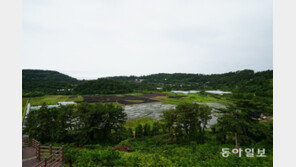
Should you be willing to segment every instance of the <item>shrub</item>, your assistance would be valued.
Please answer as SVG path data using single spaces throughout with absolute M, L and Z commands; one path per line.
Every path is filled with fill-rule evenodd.
M 137 138 L 142 137 L 143 137 L 143 127 L 140 123 L 136 128 L 135 130 L 136 136 Z
M 144 126 L 144 130 L 143 135 L 146 136 L 150 136 L 151 134 L 151 128 L 150 124 L 147 124 L 147 122 Z

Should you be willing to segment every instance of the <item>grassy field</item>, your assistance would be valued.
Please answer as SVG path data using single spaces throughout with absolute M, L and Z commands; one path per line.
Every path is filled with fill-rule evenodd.
M 139 118 L 127 121 L 124 126 L 127 128 L 130 128 L 135 129 L 137 125 L 141 124 L 144 125 L 147 123 L 148 125 L 149 123 L 151 127 L 155 121 L 156 122 L 158 121 L 151 118 L 145 117 L 141 117 L 143 118 Z
M 136 95 L 134 96 L 139 95 L 143 95 L 143 93 L 140 93 L 136 92 L 134 93 L 127 93 L 127 95 Z
M 228 101 L 223 97 L 216 97 L 209 95 L 193 94 L 186 94 L 188 95 L 180 94 L 176 94 L 178 95 L 182 95 L 186 97 L 178 98 L 166 98 L 161 100 L 162 102 L 172 104 L 178 104 L 184 102 L 214 102 L 225 103 Z M 174 94 L 172 95 L 177 95 L 175 94 Z
M 38 97 L 34 97 L 30 99 L 31 104 L 32 106 L 39 105 L 43 105 L 41 104 L 46 103 L 47 105 L 58 104 L 58 102 L 75 101 L 82 101 L 83 99 L 83 97 L 81 96 L 65 95 L 46 95 L 44 96 Z

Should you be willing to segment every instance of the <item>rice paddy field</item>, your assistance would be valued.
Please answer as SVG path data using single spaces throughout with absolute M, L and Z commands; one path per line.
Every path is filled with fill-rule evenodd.
M 205 103 L 216 102 L 224 104 L 227 104 L 229 100 L 227 98 L 225 95 L 221 96 L 219 95 L 201 94 L 197 93 L 193 94 L 178 94 L 170 92 L 164 92 L 163 94 L 159 95 L 155 95 L 150 97 L 151 94 L 142 94 L 136 93 L 132 95 L 130 94 L 119 94 L 114 96 L 120 98 L 124 97 L 128 97 L 130 96 L 134 98 L 128 99 L 130 98 L 125 99 L 126 102 L 133 103 L 142 103 L 144 102 L 141 98 L 137 99 L 136 97 L 140 97 L 144 96 L 149 100 L 158 101 L 167 104 L 177 104 L 185 102 L 200 102 Z M 46 105 L 51 105 L 58 104 L 58 102 L 70 102 L 68 101 L 80 102 L 85 101 L 84 97 L 80 95 L 47 95 L 43 96 L 37 97 L 32 97 L 30 98 L 30 102 L 32 106 L 41 105 L 46 102 Z M 23 111 L 25 109 L 24 108 L 29 98 L 25 97 L 23 97 L 22 102 Z M 110 99 L 111 96 L 92 96 L 92 98 L 98 97 L 102 98 L 106 97 L 106 98 Z M 102 101 L 98 101 L 100 102 L 104 102 L 104 100 Z
M 82 101 L 84 97 L 80 96 L 74 95 L 76 96 L 70 95 L 46 95 L 44 96 L 38 97 L 34 97 L 30 98 L 30 102 L 32 106 L 41 105 L 44 103 L 48 104 L 46 105 L 51 105 L 58 104 L 58 102 L 76 101 Z
M 224 104 L 228 103 L 229 100 L 224 96 L 219 96 L 221 95 L 215 96 L 206 94 L 204 95 L 200 94 L 196 93 L 198 94 L 186 94 L 188 95 L 180 94 L 176 94 L 172 95 L 172 93 L 170 98 L 170 96 L 166 98 L 161 99 L 161 102 L 166 103 L 173 104 L 177 104 L 187 102 L 194 102 L 209 103 L 216 102 Z M 181 96 L 177 98 L 172 98 L 175 96 Z M 181 97 L 182 96 L 184 97 Z

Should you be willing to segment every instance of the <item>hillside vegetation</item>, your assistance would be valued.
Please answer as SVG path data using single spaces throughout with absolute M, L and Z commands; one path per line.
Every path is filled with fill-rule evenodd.
M 69 93 L 68 89 L 73 89 L 79 82 L 78 80 L 67 75 L 60 73 L 56 71 L 42 70 L 22 70 L 22 84 L 23 96 L 38 96 L 46 94 L 65 94 Z M 60 89 L 66 89 L 63 91 L 56 91 Z
M 260 72 L 255 72 L 252 70 L 245 70 L 220 74 L 213 74 L 209 75 L 199 74 L 186 74 L 182 73 L 168 74 L 163 73 L 137 77 L 135 76 L 122 76 L 102 78 L 95 80 L 86 80 L 81 81 L 55 71 L 33 70 L 23 70 L 23 96 L 34 96 L 46 94 L 81 94 L 79 95 L 88 94 L 116 94 L 136 92 L 159 91 L 182 90 L 190 90 L 194 89 L 203 90 L 218 89 L 223 90 L 227 90 L 238 93 L 242 96 L 242 93 L 249 96 L 272 97 L 273 77 L 273 71 L 269 70 Z
M 98 79 L 96 80 L 92 80 L 84 82 L 79 85 L 74 89 L 74 93 L 81 94 L 113 94 L 128 93 L 132 92 L 132 90 L 130 86 L 123 82 L 116 81 L 108 79 Z

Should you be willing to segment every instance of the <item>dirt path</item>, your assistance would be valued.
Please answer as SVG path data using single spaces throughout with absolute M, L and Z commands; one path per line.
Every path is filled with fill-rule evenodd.
M 36 152 L 35 148 L 31 147 L 23 147 L 22 150 L 22 167 L 34 167 L 38 162 L 39 164 L 39 162 L 36 156 Z

